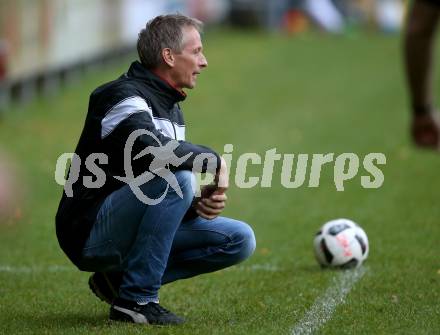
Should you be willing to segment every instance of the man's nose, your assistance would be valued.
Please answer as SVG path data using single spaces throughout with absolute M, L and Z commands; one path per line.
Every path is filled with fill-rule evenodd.
M 206 57 L 202 54 L 201 53 L 201 57 L 199 66 L 203 68 L 208 66 L 208 63 Z

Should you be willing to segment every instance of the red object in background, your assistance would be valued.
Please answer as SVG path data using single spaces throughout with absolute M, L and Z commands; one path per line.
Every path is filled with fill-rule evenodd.
M 306 31 L 309 27 L 309 21 L 305 14 L 299 10 L 290 10 L 285 13 L 285 14 L 283 18 L 283 26 L 284 30 L 291 34 L 300 33 Z

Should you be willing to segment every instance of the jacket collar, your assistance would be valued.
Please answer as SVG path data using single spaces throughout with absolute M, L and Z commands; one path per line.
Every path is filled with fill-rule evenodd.
M 146 69 L 139 61 L 134 61 L 131 65 L 127 73 L 127 76 L 142 80 L 148 84 L 148 86 L 154 90 L 168 102 L 172 104 L 185 100 L 186 95 L 183 91 L 179 91 L 166 81 L 158 76 L 150 70 Z

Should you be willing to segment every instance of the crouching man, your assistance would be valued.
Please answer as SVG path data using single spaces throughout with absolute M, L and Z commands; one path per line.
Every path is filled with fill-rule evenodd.
M 166 325 L 179 324 L 185 321 L 159 304 L 159 290 L 163 284 L 228 267 L 247 259 L 255 250 L 255 236 L 249 225 L 240 221 L 220 216 L 227 199 L 228 175 L 226 163 L 211 149 L 185 141 L 185 127 L 179 103 L 186 98 L 184 88 L 193 89 L 201 71 L 208 66 L 203 52 L 200 34 L 202 26 L 200 21 L 181 15 L 164 15 L 152 19 L 140 33 L 137 45 L 140 61 L 133 62 L 127 72 L 116 80 L 99 87 L 91 94 L 86 121 L 75 152 L 82 162 L 70 196 L 64 191 L 56 217 L 56 231 L 61 248 L 80 270 L 94 272 L 89 279 L 90 288 L 97 296 L 110 304 L 110 319 L 137 323 Z M 90 174 L 85 162 L 94 153 L 104 154 L 106 158 L 97 162 L 105 175 L 106 183 L 100 187 L 86 187 L 82 181 Z M 203 188 L 200 197 L 195 198 L 193 172 L 213 173 L 215 184 Z M 126 143 L 132 141 L 129 163 L 135 176 L 141 176 L 142 183 L 124 180 L 121 176 L 126 176 Z M 212 158 L 195 163 L 199 156 Z

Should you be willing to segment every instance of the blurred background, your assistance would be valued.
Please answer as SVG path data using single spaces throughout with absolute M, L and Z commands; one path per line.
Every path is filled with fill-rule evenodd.
M 26 101 L 41 93 L 50 93 L 64 83 L 73 80 L 82 69 L 97 63 L 101 63 L 134 50 L 134 45 L 139 31 L 149 19 L 161 13 L 180 12 L 200 19 L 206 23 L 208 28 L 227 25 L 239 28 L 254 28 L 281 32 L 294 35 L 303 33 L 311 29 L 316 29 L 336 34 L 348 34 L 360 29 L 365 29 L 389 33 L 398 33 L 401 27 L 405 9 L 405 1 L 401 0 L 200 0 L 20 0 L 1 0 L 0 6 L 0 109 L 4 111 L 12 101 Z
M 245 38 L 245 36 L 260 36 L 259 43 L 265 44 L 268 36 L 282 36 L 287 43 L 315 34 L 362 40 L 366 35 L 396 35 L 401 31 L 407 2 L 400 0 L 182 0 L 0 0 L 0 126 L 6 114 L 33 109 L 37 118 L 39 108 L 28 104 L 37 101 L 50 101 L 64 87 L 71 87 L 78 92 L 74 85 L 85 81 L 91 83 L 84 75 L 109 65 L 114 68 L 118 68 L 129 59 L 136 58 L 135 45 L 138 33 L 149 19 L 159 14 L 178 12 L 200 19 L 204 22 L 208 33 L 214 31 L 212 44 L 222 40 L 224 36 Z M 16 205 L 24 197 L 16 190 L 23 189 L 25 185 L 17 185 L 17 180 L 23 180 L 14 158 L 16 149 L 4 143 L 0 144 L 0 216 L 22 217 Z M 317 51 L 309 51 L 315 54 L 319 49 L 320 41 L 315 41 Z M 223 58 L 224 65 L 228 64 L 229 56 Z M 227 53 L 231 42 L 225 42 Z M 79 124 L 79 113 L 73 124 Z M 86 96 L 82 96 L 82 101 L 86 103 Z M 291 64 L 298 63 L 293 57 Z M 48 128 L 48 135 L 53 130 Z

